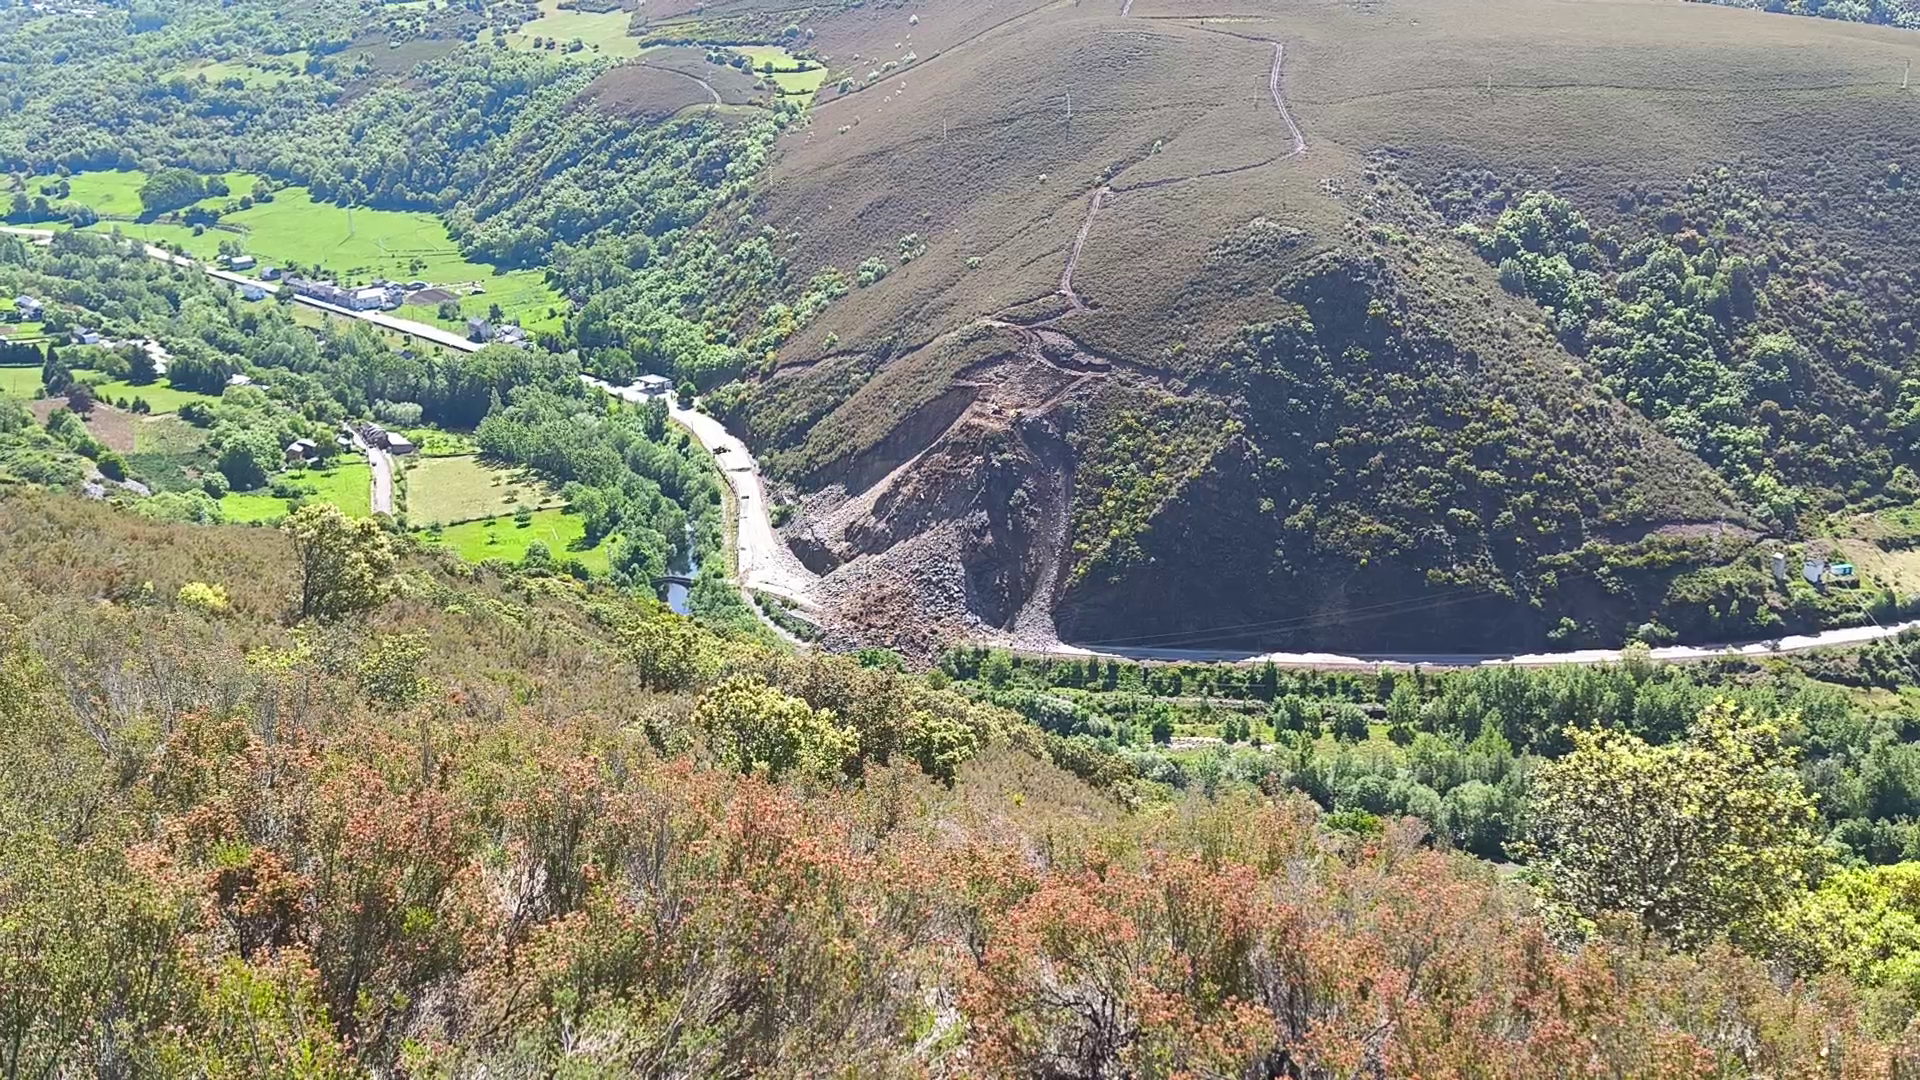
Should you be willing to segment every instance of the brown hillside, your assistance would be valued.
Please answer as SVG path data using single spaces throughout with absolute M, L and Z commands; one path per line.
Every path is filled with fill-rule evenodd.
M 1120 639 L 1267 622 L 1244 639 L 1365 647 L 1384 638 L 1349 615 L 1449 588 L 1471 591 L 1460 616 L 1400 620 L 1389 636 L 1396 645 L 1531 643 L 1565 613 L 1606 623 L 1650 617 L 1667 576 L 1627 588 L 1541 587 L 1541 564 L 1687 522 L 1751 521 L 1705 465 L 1634 412 L 1600 395 L 1528 303 L 1505 295 L 1488 267 L 1416 205 L 1473 172 L 1564 192 L 1598 220 L 1726 161 L 1761 170 L 1783 190 L 1871 178 L 1825 161 L 1844 133 L 1847 160 L 1884 163 L 1920 149 L 1920 99 L 1898 85 L 1920 39 L 1900 31 L 1685 4 L 1506 1 L 1409 5 L 1117 0 L 1111 3 L 866 5 L 799 23 L 834 71 L 809 127 L 788 136 L 759 215 L 788 238 L 797 276 L 880 258 L 891 273 L 839 302 L 785 345 L 777 371 L 734 410 L 775 469 L 812 494 L 794 532 L 836 599 L 877 605 L 880 588 L 950 614 L 955 628 L 979 622 L 1046 638 L 1055 622 L 1080 640 Z M 1914 225 L 1853 199 L 1812 223 L 1884 262 L 1896 260 Z M 1287 351 L 1270 378 L 1245 371 L 1246 327 L 1301 323 L 1332 378 L 1297 369 L 1307 354 Z M 1340 399 L 1314 440 L 1270 396 L 1300 392 L 1301 382 Z M 1498 430 L 1519 445 L 1477 466 L 1519 484 L 1440 484 Z M 698 18 L 749 24 L 771 5 L 709 4 Z M 1556 513 L 1503 538 L 1540 500 L 1559 497 Z M 1342 458 L 1349 442 L 1380 460 Z

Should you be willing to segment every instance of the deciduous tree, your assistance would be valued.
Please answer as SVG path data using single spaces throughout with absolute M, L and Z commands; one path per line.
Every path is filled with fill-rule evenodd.
M 331 505 L 317 504 L 304 507 L 288 516 L 281 528 L 294 543 L 299 577 L 298 614 L 303 619 L 337 620 L 377 607 L 387 599 L 396 562 L 390 541 L 373 521 L 352 519 Z
M 1552 898 L 1586 920 L 1614 912 L 1630 915 L 1659 935 L 1683 946 L 1698 946 L 1724 934 L 1747 939 L 1764 932 L 1761 922 L 1804 886 L 1815 855 L 1815 809 L 1793 769 L 1795 754 L 1781 739 L 1781 725 L 1721 700 L 1706 708 L 1684 741 L 1655 747 L 1630 734 L 1608 729 L 1571 730 L 1572 752 L 1540 767 L 1535 779 L 1528 833 L 1522 852 L 1531 857 Z

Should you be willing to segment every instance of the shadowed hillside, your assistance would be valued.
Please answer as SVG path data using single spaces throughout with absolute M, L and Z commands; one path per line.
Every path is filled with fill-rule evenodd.
M 1916 149 L 1920 103 L 1899 81 L 1920 40 L 1900 31 L 1695 5 L 1525 2 L 1404 6 L 1120 0 L 1113 3 L 868 5 L 795 23 L 833 70 L 809 127 L 786 135 L 760 209 L 799 279 L 831 266 L 861 283 L 783 345 L 773 368 L 716 399 L 803 497 L 791 534 L 847 620 L 881 634 L 911 607 L 948 630 L 996 627 L 1041 644 L 1059 630 L 1072 640 L 1498 649 L 1555 640 L 1612 640 L 1646 622 L 1679 633 L 1759 632 L 1821 617 L 1773 602 L 1771 616 L 1729 623 L 1693 584 L 1767 533 L 1795 535 L 1797 514 L 1888 499 L 1884 473 L 1911 453 L 1902 441 L 1874 481 L 1805 449 L 1853 436 L 1815 432 L 1822 409 L 1783 390 L 1786 421 L 1739 455 L 1713 425 L 1751 420 L 1753 403 L 1671 402 L 1675 358 L 1628 365 L 1602 350 L 1604 293 L 1625 294 L 1648 245 L 1682 245 L 1703 282 L 1736 255 L 1762 268 L 1753 305 L 1706 310 L 1691 347 L 1642 327 L 1648 345 L 1732 371 L 1761 334 L 1785 333 L 1807 351 L 1837 315 L 1800 305 L 1787 284 L 1832 263 L 1874 270 L 1852 311 L 1865 333 L 1886 332 L 1913 284 L 1900 256 L 1918 221 L 1900 161 Z M 1556 192 L 1598 235 L 1591 293 L 1593 338 L 1571 332 L 1563 298 L 1524 286 L 1456 225 L 1492 227 L 1530 191 Z M 1882 446 L 1899 374 L 1839 352 L 1794 370 L 1795 387 L 1860 406 L 1857 437 Z M 675 26 L 752 25 L 771 11 L 742 3 L 654 16 L 653 34 Z M 1804 494 L 1786 510 L 1769 484 Z

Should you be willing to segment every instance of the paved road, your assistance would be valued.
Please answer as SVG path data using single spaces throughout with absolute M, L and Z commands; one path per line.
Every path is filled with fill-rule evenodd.
M 1524 654 L 1393 653 L 1356 655 L 1310 652 L 1258 652 L 1253 650 L 1128 647 L 1085 648 L 1064 643 L 1045 652 L 1049 655 L 1185 662 L 1235 663 L 1272 663 L 1285 667 L 1346 668 L 1371 669 L 1383 665 L 1440 667 L 1593 665 L 1621 662 L 1624 649 L 1593 649 Z M 1652 660 L 1681 662 L 1716 659 L 1728 656 L 1754 657 L 1865 643 L 1890 637 L 1920 626 L 1920 620 L 1895 624 L 1841 629 L 1754 642 L 1656 647 L 1648 652 Z
M 356 431 L 352 436 L 354 445 L 366 455 L 372 474 L 370 499 L 372 512 L 392 516 L 393 510 L 392 457 L 385 450 L 371 445 Z
M 813 587 L 819 578 L 801 564 L 771 526 L 765 491 L 755 461 L 745 444 L 726 430 L 719 420 L 681 404 L 675 397 L 669 396 L 669 416 L 689 431 L 717 461 L 736 501 L 736 542 L 737 582 L 748 588 L 779 595 L 804 606 L 811 606 Z M 583 382 L 628 402 L 642 403 L 649 397 L 636 386 L 618 387 L 590 376 L 580 375 Z

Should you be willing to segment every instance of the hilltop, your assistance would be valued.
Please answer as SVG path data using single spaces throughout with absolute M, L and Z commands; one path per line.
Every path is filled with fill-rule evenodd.
M 1913 281 L 1902 255 L 1919 219 L 1905 175 L 1920 105 L 1900 77 L 1920 43 L 1900 30 L 1686 4 L 1510 2 L 1412 7 L 1136 0 L 1130 4 L 870 5 L 817 13 L 797 27 L 832 70 L 808 125 L 783 137 L 754 220 L 771 226 L 795 283 L 830 267 L 862 282 L 783 344 L 772 366 L 715 399 L 799 498 L 789 538 L 824 580 L 828 606 L 856 634 L 885 634 L 907 611 L 931 611 L 933 635 L 999 630 L 1020 640 L 1482 649 L 1660 634 L 1758 633 L 1835 616 L 1807 598 L 1765 595 L 1754 538 L 1801 539 L 1803 518 L 1902 501 L 1907 444 L 1893 435 Z M 1518 230 L 1527 193 L 1545 193 L 1595 255 L 1567 264 L 1596 282 L 1577 313 L 1458 226 Z M 1685 256 L 1669 302 L 1699 324 L 1690 338 L 1642 326 L 1651 360 L 1600 347 L 1621 314 L 1601 302 L 1669 247 Z M 1794 355 L 1772 419 L 1736 453 L 1714 424 L 1751 423 L 1761 391 L 1674 390 L 1676 369 L 1737 371 L 1764 334 L 1787 334 Z M 762 25 L 773 9 L 747 2 L 652 14 L 648 33 Z M 1684 283 L 1754 266 L 1750 305 L 1710 310 Z

